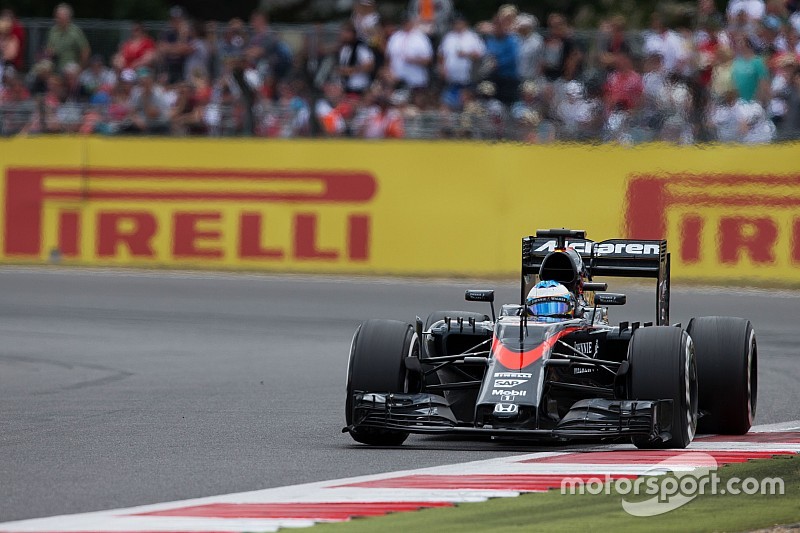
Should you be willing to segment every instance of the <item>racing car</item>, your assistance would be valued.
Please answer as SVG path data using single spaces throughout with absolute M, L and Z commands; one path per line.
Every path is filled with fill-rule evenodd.
M 680 324 L 669 325 L 670 291 L 670 259 L 666 240 L 589 240 L 582 230 L 553 229 L 537 231 L 535 236 L 523 237 L 520 302 L 503 305 L 496 314 L 493 290 L 467 290 L 466 301 L 489 303 L 492 315 L 461 311 L 433 311 L 424 323 L 418 316 L 413 324 L 390 320 L 368 320 L 358 325 L 352 340 L 348 363 L 346 393 L 346 431 L 358 443 L 381 446 L 400 446 L 410 434 L 484 435 L 499 438 L 550 441 L 630 441 L 639 448 L 686 448 L 697 433 L 746 434 L 754 421 L 757 399 L 757 342 L 749 319 L 716 316 L 692 318 L 685 328 Z M 626 295 L 607 292 L 607 283 L 595 280 L 606 276 L 656 279 L 655 321 L 610 323 L 607 308 L 626 304 Z M 562 303 L 573 304 L 568 314 L 537 313 L 531 293 L 563 290 L 559 298 L 549 298 L 548 308 L 555 309 Z

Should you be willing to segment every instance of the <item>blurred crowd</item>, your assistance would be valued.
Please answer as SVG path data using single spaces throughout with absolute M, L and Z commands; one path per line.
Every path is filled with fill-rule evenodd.
M 564 141 L 637 143 L 650 141 L 759 143 L 800 138 L 800 14 L 796 0 L 731 0 L 721 13 L 712 0 L 698 0 L 689 22 L 672 25 L 662 13 L 653 14 L 648 29 L 632 31 L 621 14 L 609 18 L 591 32 L 575 32 L 566 16 L 552 12 L 543 23 L 509 3 L 501 7 L 492 20 L 473 23 L 453 11 L 451 0 L 412 0 L 401 20 L 382 20 L 376 0 L 355 0 L 352 17 L 340 25 L 337 39 L 323 39 L 312 26 L 303 42 L 289 44 L 271 26 L 267 14 L 256 10 L 246 22 L 238 18 L 225 23 L 193 21 L 181 7 L 172 7 L 166 29 L 152 36 L 141 23 L 131 23 L 130 31 L 112 57 L 95 56 L 68 3 L 58 5 L 45 44 L 29 66 L 24 63 L 25 28 L 10 10 L 0 13 L 0 135 L 50 133 L 149 134 L 282 137 L 434 138 L 505 139 L 533 143 Z

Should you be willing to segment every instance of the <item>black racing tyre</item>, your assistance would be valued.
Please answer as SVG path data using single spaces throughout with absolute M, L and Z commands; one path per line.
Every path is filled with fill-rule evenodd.
M 690 336 L 680 328 L 663 326 L 641 328 L 635 331 L 630 342 L 628 357 L 630 365 L 629 378 L 629 400 L 652 400 L 671 399 L 673 403 L 671 438 L 664 442 L 659 440 L 654 442 L 646 438 L 636 437 L 632 442 L 639 448 L 685 448 L 692 440 L 696 431 L 698 416 L 698 382 L 694 348 Z
M 741 318 L 712 316 L 695 318 L 690 321 L 687 330 L 693 341 L 696 353 L 699 385 L 699 406 L 701 413 L 698 430 L 702 432 L 735 435 L 746 434 L 752 425 L 756 414 L 757 398 L 757 347 L 756 338 L 751 322 Z
M 392 320 L 369 320 L 361 324 L 355 332 L 351 346 L 347 377 L 346 422 L 349 427 L 353 421 L 353 408 L 352 401 L 354 391 L 397 393 L 419 392 L 421 384 L 419 377 L 410 375 L 405 366 L 405 357 L 419 357 L 419 340 L 413 327 L 409 324 Z M 349 431 L 353 439 L 364 444 L 382 446 L 396 446 L 402 444 L 408 437 L 408 432 L 374 428 L 357 428 Z

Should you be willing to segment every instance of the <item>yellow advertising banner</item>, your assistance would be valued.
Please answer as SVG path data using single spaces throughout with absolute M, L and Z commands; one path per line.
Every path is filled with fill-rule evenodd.
M 674 278 L 710 281 L 742 280 L 800 282 L 800 145 L 684 147 L 653 145 L 631 148 L 615 146 L 542 146 L 439 142 L 378 142 L 295 140 L 142 139 L 58 137 L 0 140 L 1 251 L 4 262 L 98 265 L 192 267 L 273 271 L 418 275 L 513 275 L 519 271 L 521 237 L 544 227 L 583 228 L 595 240 L 617 237 L 669 239 Z

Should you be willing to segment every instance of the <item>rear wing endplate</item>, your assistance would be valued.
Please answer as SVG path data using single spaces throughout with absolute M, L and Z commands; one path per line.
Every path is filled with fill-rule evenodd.
M 590 280 L 596 276 L 640 278 L 652 278 L 657 280 L 656 293 L 656 325 L 669 325 L 670 271 L 670 255 L 667 250 L 667 240 L 643 240 L 613 239 L 600 242 L 595 242 L 585 238 L 585 232 L 573 230 L 545 230 L 537 232 L 536 236 L 525 237 L 522 241 L 522 297 L 524 302 L 526 285 L 532 276 L 538 276 L 543 260 L 549 253 L 558 249 L 572 248 L 580 254 L 583 259 Z

